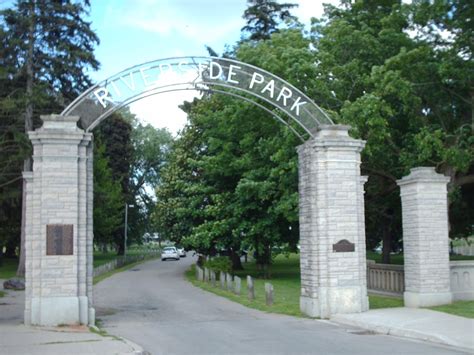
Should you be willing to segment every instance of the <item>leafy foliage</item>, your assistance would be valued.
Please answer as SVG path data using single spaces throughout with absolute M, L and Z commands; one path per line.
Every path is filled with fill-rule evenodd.
M 92 83 L 86 71 L 97 69 L 99 65 L 93 54 L 94 45 L 98 43 L 98 38 L 90 28 L 90 24 L 83 19 L 89 5 L 88 1 L 63 0 L 59 1 L 33 0 L 18 0 L 8 8 L 0 11 L 0 194 L 0 250 L 6 245 L 8 254 L 13 255 L 20 242 L 22 194 L 21 171 L 31 169 L 31 148 L 26 133 L 39 125 L 39 115 L 59 112 L 66 103 Z
M 268 18 L 254 11 L 272 11 L 261 2 L 252 2 L 246 13 L 248 19 L 266 19 L 268 25 L 243 28 L 259 34 L 251 40 L 239 42 L 227 56 L 258 66 L 286 79 L 295 86 L 301 88 L 331 115 L 336 122 L 350 124 L 352 137 L 364 139 L 367 143 L 362 155 L 362 172 L 370 177 L 366 187 L 366 213 L 368 246 L 373 247 L 383 239 L 383 262 L 389 262 L 390 252 L 401 247 L 401 212 L 399 192 L 396 180 L 407 174 L 411 168 L 421 165 L 435 166 L 437 171 L 452 177 L 449 187 L 451 236 L 468 235 L 472 232 L 474 166 L 472 123 L 472 30 L 465 20 L 472 11 L 472 5 L 465 1 L 444 1 L 403 3 L 397 0 L 387 0 L 379 2 L 343 2 L 338 6 L 326 5 L 324 18 L 314 20 L 308 37 L 299 25 L 279 30 Z M 293 248 L 298 241 L 297 180 L 297 162 L 295 147 L 299 143 L 285 128 L 278 125 L 257 109 L 224 96 L 214 95 L 185 105 L 190 124 L 172 146 L 169 160 L 163 172 L 163 178 L 157 190 L 158 202 L 154 219 L 164 236 L 209 255 L 226 251 L 234 261 L 240 249 L 253 249 L 259 265 L 270 264 L 272 251 L 288 244 Z
M 278 31 L 278 26 L 282 21 L 295 20 L 296 18 L 290 14 L 290 9 L 298 6 L 297 4 L 285 3 L 281 4 L 276 1 L 264 0 L 248 0 L 248 7 L 244 12 L 243 17 L 246 21 L 246 25 L 241 30 L 250 33 L 249 40 L 264 40 L 269 39 L 271 34 Z
M 98 140 L 95 141 L 94 161 L 94 242 L 98 245 L 104 247 L 115 242 L 112 238 L 113 234 L 122 223 L 124 201 L 120 181 L 112 179 L 113 174 L 112 170 L 109 166 L 109 162 L 105 154 L 105 145 Z

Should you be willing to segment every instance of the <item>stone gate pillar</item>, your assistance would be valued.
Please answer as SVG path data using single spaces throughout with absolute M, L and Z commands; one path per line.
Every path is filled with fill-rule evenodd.
M 412 168 L 410 174 L 397 181 L 401 189 L 405 284 L 404 301 L 406 307 L 425 307 L 443 304 L 451 303 L 452 297 L 450 286 L 449 244 L 447 192 L 447 185 L 449 178 L 435 172 L 435 168 L 427 167 Z
M 50 115 L 41 117 L 43 125 L 40 129 L 28 133 L 33 145 L 33 172 L 25 173 L 27 197 L 26 206 L 26 234 L 25 238 L 26 266 L 25 325 L 94 324 L 95 314 L 92 304 L 92 198 L 92 134 L 86 133 L 77 127 L 78 116 L 68 116 Z
M 298 148 L 299 160 L 299 194 L 301 289 L 300 308 L 304 314 L 314 317 L 328 318 L 337 313 L 354 313 L 368 310 L 366 271 L 365 229 L 364 216 L 364 184 L 367 178 L 360 176 L 360 153 L 365 145 L 364 141 L 352 139 L 348 134 L 349 126 L 338 125 L 334 126 L 322 126 L 314 137 Z

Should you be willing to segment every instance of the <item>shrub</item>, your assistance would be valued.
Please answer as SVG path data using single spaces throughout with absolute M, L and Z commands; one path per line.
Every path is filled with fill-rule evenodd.
M 216 257 L 209 260 L 205 261 L 204 266 L 205 267 L 213 270 L 217 272 L 230 272 L 232 268 L 232 264 L 228 257 Z

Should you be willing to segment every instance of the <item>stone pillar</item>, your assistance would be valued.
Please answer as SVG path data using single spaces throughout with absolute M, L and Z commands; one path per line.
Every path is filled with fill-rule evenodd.
M 447 185 L 449 178 L 436 173 L 434 168 L 426 167 L 412 168 L 409 175 L 397 181 L 401 191 L 403 231 L 404 261 L 405 283 L 404 301 L 406 307 L 425 307 L 451 303 L 452 297 L 450 286 L 449 244 L 447 192 Z
M 300 307 L 303 313 L 312 317 L 328 318 L 337 313 L 356 313 L 368 310 L 364 213 L 364 194 L 363 185 L 366 179 L 360 175 L 360 153 L 366 142 L 351 138 L 348 134 L 349 126 L 336 125 L 334 126 L 322 126 L 314 137 L 298 148 L 299 160 L 299 199 L 301 288 Z
M 85 132 L 77 127 L 78 116 L 67 116 L 51 115 L 42 117 L 43 125 L 40 129 L 28 133 L 33 145 L 33 172 L 24 174 L 27 184 L 26 239 L 26 275 L 25 324 L 52 326 L 62 324 L 94 324 L 94 310 L 91 303 L 92 287 L 92 151 L 91 134 Z

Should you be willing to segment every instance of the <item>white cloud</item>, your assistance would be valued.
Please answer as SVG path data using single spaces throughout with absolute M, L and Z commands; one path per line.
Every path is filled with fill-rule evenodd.
M 168 0 L 136 0 L 132 2 L 126 2 L 120 7 L 115 7 L 108 9 L 113 13 L 113 17 L 124 26 L 145 31 L 159 34 L 163 36 L 173 36 L 180 35 L 185 38 L 194 40 L 199 42 L 204 41 L 208 43 L 222 39 L 228 36 L 232 33 L 238 32 L 243 25 L 243 21 L 241 17 L 225 11 L 227 5 L 224 3 L 204 1 Z M 242 4 L 240 0 L 236 3 Z
M 196 91 L 177 91 L 173 92 L 167 92 L 145 98 L 131 104 L 130 105 L 131 112 L 135 114 L 145 123 L 149 123 L 155 127 L 160 128 L 166 128 L 175 134 L 186 125 L 187 118 L 186 114 L 177 106 L 181 105 L 184 101 L 191 101 L 200 94 Z

